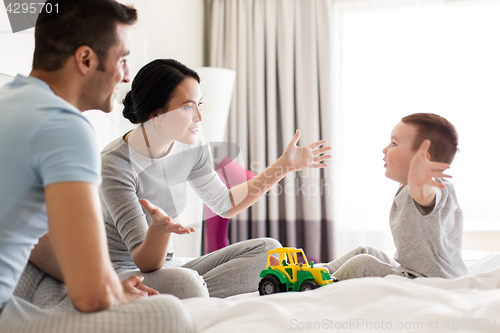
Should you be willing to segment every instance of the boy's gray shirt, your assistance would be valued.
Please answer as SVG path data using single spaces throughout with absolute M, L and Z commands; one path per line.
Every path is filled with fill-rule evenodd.
M 208 147 L 199 141 L 193 146 L 175 141 L 169 155 L 156 159 L 145 157 L 132 150 L 121 136 L 104 148 L 101 154 L 102 160 L 102 182 L 99 191 L 111 259 L 115 268 L 120 266 L 129 267 L 135 267 L 132 256 L 136 248 L 144 241 L 151 218 L 141 206 L 139 200 L 144 198 L 161 208 L 171 217 L 175 219 L 184 209 L 186 205 L 186 181 L 190 184 L 205 204 L 217 214 L 224 217 L 232 207 L 230 193 L 213 168 L 209 156 Z M 168 253 L 173 253 L 171 240 L 168 247 Z M 190 221 L 185 224 L 195 223 L 200 221 Z
M 436 189 L 435 206 L 431 212 L 426 213 L 419 204 L 415 202 L 408 192 L 408 186 L 401 187 L 396 195 L 390 213 L 390 225 L 396 249 L 395 259 L 401 266 L 397 270 L 414 274 L 416 276 L 431 277 L 454 278 L 465 275 L 468 270 L 462 258 L 463 215 L 458 203 L 453 184 L 444 179 L 436 179 L 445 185 L 444 189 Z

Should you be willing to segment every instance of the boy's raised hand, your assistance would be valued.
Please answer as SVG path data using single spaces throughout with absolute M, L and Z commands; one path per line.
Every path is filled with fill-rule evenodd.
M 408 175 L 408 179 L 409 193 L 412 198 L 423 207 L 427 207 L 433 204 L 435 197 L 435 188 L 445 188 L 444 184 L 437 182 L 434 178 L 451 178 L 451 176 L 443 173 L 446 169 L 450 168 L 450 164 L 439 162 L 431 162 L 429 159 L 428 150 L 431 143 L 429 140 L 424 140 L 419 149 L 414 156 L 410 164 Z
M 304 147 L 298 147 L 297 144 L 301 135 L 300 130 L 297 130 L 294 136 L 287 146 L 282 156 L 286 161 L 287 167 L 287 171 L 294 171 L 312 168 L 324 168 L 328 165 L 320 162 L 331 158 L 331 155 L 321 155 L 331 149 L 331 147 L 319 147 L 326 143 L 326 140 L 321 140 Z

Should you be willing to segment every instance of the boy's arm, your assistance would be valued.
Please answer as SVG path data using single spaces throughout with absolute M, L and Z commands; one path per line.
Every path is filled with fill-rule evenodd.
M 429 140 L 424 140 L 411 162 L 408 174 L 408 187 L 409 195 L 421 206 L 427 211 L 432 210 L 435 204 L 436 191 L 436 187 L 441 189 L 445 188 L 444 184 L 437 182 L 434 178 L 451 178 L 451 176 L 445 174 L 442 172 L 450 167 L 450 164 L 438 162 L 433 162 L 429 161 L 429 156 L 428 149 L 431 144 Z
M 105 231 L 99 204 L 97 185 L 83 182 L 63 182 L 49 185 L 45 187 L 45 195 L 49 225 L 50 242 L 52 246 L 63 277 L 66 284 L 69 296 L 74 306 L 81 311 L 88 312 L 103 310 L 157 292 L 140 284 L 144 278 L 134 277 L 121 282 L 113 268 L 109 256 Z

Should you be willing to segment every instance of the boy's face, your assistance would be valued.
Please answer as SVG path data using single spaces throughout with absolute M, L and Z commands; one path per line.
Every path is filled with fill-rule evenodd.
M 417 128 L 412 125 L 399 122 L 394 128 L 391 134 L 391 142 L 387 147 L 383 149 L 386 170 L 385 174 L 387 178 L 397 181 L 403 185 L 407 185 L 407 181 L 410 164 L 416 152 L 412 148 L 414 140 L 417 134 Z

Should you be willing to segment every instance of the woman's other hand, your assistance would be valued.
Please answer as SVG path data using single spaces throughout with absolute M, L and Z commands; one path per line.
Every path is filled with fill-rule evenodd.
M 163 210 L 146 199 L 141 199 L 140 202 L 141 204 L 152 218 L 151 222 L 150 227 L 159 228 L 163 231 L 167 233 L 185 234 L 189 234 L 190 232 L 194 232 L 194 228 L 186 228 L 184 227 L 172 218 L 167 215 Z

